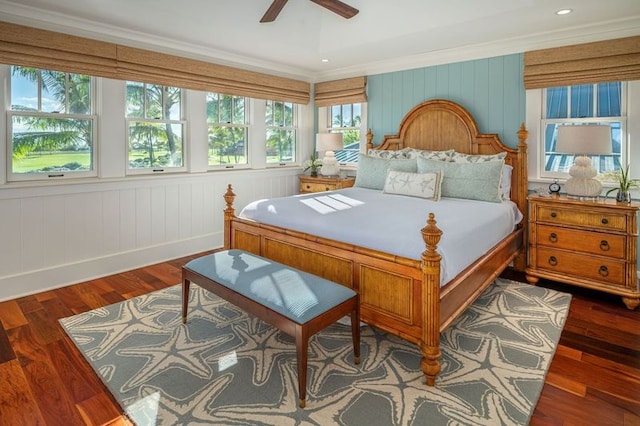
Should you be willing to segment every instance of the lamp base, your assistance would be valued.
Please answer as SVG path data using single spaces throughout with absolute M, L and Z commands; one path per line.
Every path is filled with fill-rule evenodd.
M 331 176 L 338 175 L 340 171 L 339 164 L 335 157 L 334 151 L 326 151 L 324 157 L 322 161 L 323 165 L 320 170 L 320 173 L 325 176 Z
M 565 183 L 564 187 L 567 194 L 574 197 L 596 197 L 600 196 L 602 190 L 602 186 L 601 182 L 593 178 L 597 175 L 597 171 L 591 164 L 591 159 L 585 156 L 581 156 L 576 158 L 575 161 L 569 172 L 571 176 Z

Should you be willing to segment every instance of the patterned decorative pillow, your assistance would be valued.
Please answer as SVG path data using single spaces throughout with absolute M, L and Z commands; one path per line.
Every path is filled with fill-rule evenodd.
M 385 150 L 369 149 L 367 155 L 377 158 L 390 159 L 403 159 L 407 158 L 401 150 Z
M 452 157 L 455 152 L 453 149 L 449 150 L 440 151 L 424 150 L 420 150 L 412 148 L 404 148 L 401 150 L 406 158 L 414 158 L 421 157 L 435 160 L 444 161 L 452 161 Z
M 418 173 L 427 173 L 441 171 L 443 175 L 443 179 L 441 189 L 441 196 L 446 197 L 458 198 L 494 202 L 502 202 L 500 186 L 502 171 L 503 161 L 491 161 L 475 163 L 465 163 L 445 162 L 434 160 L 426 159 L 418 157 L 417 161 L 418 167 Z
M 409 172 L 416 172 L 417 168 L 416 159 L 387 159 L 372 157 L 361 154 L 359 154 L 358 161 L 358 167 L 354 186 L 359 187 L 382 190 L 384 187 L 387 174 L 389 170 L 393 170 Z
M 429 199 L 436 201 L 440 199 L 442 176 L 440 172 L 430 173 L 420 173 L 402 172 L 389 169 L 383 190 L 384 193 L 404 195 Z
M 476 155 L 460 153 L 454 151 L 452 155 L 452 161 L 458 163 L 477 163 L 493 161 L 503 161 L 506 157 L 507 152 L 502 152 L 495 154 L 480 155 Z

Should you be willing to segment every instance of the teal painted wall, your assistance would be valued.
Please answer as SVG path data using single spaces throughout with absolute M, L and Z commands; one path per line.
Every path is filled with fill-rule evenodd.
M 406 113 L 416 105 L 424 101 L 439 98 L 453 101 L 461 105 L 469 111 L 475 119 L 481 132 L 486 133 L 497 133 L 506 145 L 516 148 L 518 141 L 516 134 L 521 123 L 525 121 L 525 91 L 523 83 L 523 54 L 510 55 L 435 66 L 368 76 L 367 81 L 368 110 L 367 115 L 367 124 L 374 134 L 374 144 L 378 145 L 382 140 L 383 135 L 392 135 L 397 134 L 400 122 Z

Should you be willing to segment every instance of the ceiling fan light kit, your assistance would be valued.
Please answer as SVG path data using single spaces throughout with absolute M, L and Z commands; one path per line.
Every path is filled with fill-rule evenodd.
M 358 14 L 359 10 L 354 8 L 351 6 L 338 0 L 309 0 L 333 12 L 346 19 L 349 19 Z M 286 4 L 288 0 L 274 0 L 261 19 L 259 23 L 264 23 L 273 22 Z

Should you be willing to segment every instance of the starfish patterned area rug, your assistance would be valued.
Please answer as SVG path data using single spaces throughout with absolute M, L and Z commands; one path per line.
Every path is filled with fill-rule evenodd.
M 59 320 L 66 332 L 110 390 L 129 418 L 138 425 L 208 424 L 247 425 L 418 425 L 473 424 L 492 425 L 527 424 L 536 404 L 568 313 L 571 295 L 499 278 L 442 334 L 442 371 L 433 387 L 426 386 L 420 367 L 421 353 L 416 345 L 369 326 L 363 326 L 361 336 L 361 364 L 354 365 L 350 326 L 334 324 L 310 338 L 307 387 L 307 408 L 299 409 L 297 401 L 296 347 L 292 338 L 194 284 L 191 288 L 187 325 L 181 322 L 181 285 Z

